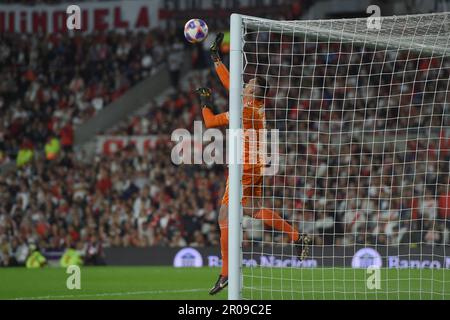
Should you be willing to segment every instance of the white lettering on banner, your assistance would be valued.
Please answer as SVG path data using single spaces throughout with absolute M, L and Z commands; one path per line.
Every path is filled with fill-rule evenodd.
M 202 267 L 203 265 L 203 261 L 202 256 L 199 252 L 199 251 L 194 248 L 187 247 L 182 249 L 178 251 L 174 258 L 173 262 L 173 266 L 176 267 Z
M 312 268 L 318 266 L 317 260 L 313 259 L 302 261 L 295 258 L 283 259 L 278 259 L 273 256 L 267 256 L 261 255 L 259 264 L 256 259 L 247 259 L 243 258 L 242 261 L 243 266 L 248 267 L 262 266 L 269 267 L 307 267 Z M 450 269 L 450 257 L 445 257 L 443 264 L 439 261 L 435 260 L 411 260 L 401 259 L 397 256 L 389 256 L 387 268 L 432 268 L 439 269 L 443 267 Z M 211 255 L 207 257 L 209 267 L 222 267 L 222 261 L 219 256 Z M 369 270 L 380 268 L 376 266 L 369 266 Z
M 317 260 L 313 259 L 310 259 L 302 261 L 298 260 L 297 258 L 279 259 L 273 256 L 266 256 L 262 255 L 260 258 L 260 262 L 254 259 L 242 259 L 243 266 L 248 267 L 254 267 L 258 266 L 267 267 L 304 267 L 313 268 L 318 266 Z M 208 267 L 218 267 L 222 266 L 222 260 L 217 256 L 208 256 Z
M 375 249 L 371 248 L 363 248 L 356 251 L 352 259 L 352 263 L 351 263 L 353 268 L 367 268 L 372 266 L 377 267 L 382 267 L 382 259 L 380 255 Z
M 242 264 L 246 267 L 254 267 L 258 266 L 258 264 L 256 260 L 254 259 L 242 259 Z
M 389 256 L 388 259 L 388 268 L 418 268 L 416 269 L 431 268 L 440 269 L 442 266 L 441 262 L 436 260 L 426 260 L 428 259 L 420 260 L 416 260 L 402 259 L 401 260 L 399 256 Z M 445 268 L 449 268 L 450 266 L 449 264 L 447 267 L 447 260 L 448 258 L 445 259 L 446 263 Z
M 288 267 L 292 266 L 293 267 L 317 267 L 317 261 L 314 259 L 310 259 L 302 261 L 295 258 L 283 259 L 278 259 L 273 256 L 261 256 L 260 259 L 260 265 L 262 266 L 277 267 Z
M 221 267 L 222 265 L 222 260 L 217 256 L 208 256 L 208 266 L 211 267 Z
M 96 31 L 138 29 L 145 29 L 157 27 L 159 24 L 159 16 L 160 0 L 154 0 L 150 1 L 142 0 L 130 0 L 126 1 L 119 1 L 85 2 L 77 4 L 81 10 L 81 31 L 85 31 L 89 32 Z M 45 33 L 51 33 L 68 32 L 67 23 L 67 18 L 71 15 L 67 13 L 67 3 L 52 5 L 43 4 L 31 6 L 16 4 L 6 4 L 0 5 L 0 32 Z
M 388 256 L 388 267 L 390 268 L 395 267 L 399 267 L 399 257 L 394 256 L 390 256 L 389 258 Z
M 156 147 L 157 143 L 161 142 L 166 143 L 167 138 L 163 137 L 159 137 L 155 135 L 150 135 L 146 136 L 98 136 L 97 138 L 96 149 L 97 153 L 110 154 L 114 153 L 120 150 L 130 144 L 135 145 L 139 153 L 141 154 Z

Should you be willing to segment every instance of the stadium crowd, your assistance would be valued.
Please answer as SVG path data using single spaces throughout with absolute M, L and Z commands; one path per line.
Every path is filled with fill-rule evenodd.
M 450 111 L 448 87 L 450 71 L 450 60 L 436 53 L 433 58 L 410 51 L 394 49 L 376 51 L 351 44 L 322 42 L 312 43 L 298 37 L 294 43 L 289 36 L 255 32 L 248 33 L 244 50 L 246 54 L 244 80 L 257 74 L 265 76 L 277 88 L 269 93 L 265 106 L 268 127 L 280 129 L 280 150 L 282 162 L 278 176 L 268 177 L 266 199 L 275 199 L 276 204 L 269 200 L 268 207 L 283 208 L 286 216 L 299 223 L 302 230 L 316 235 L 315 244 L 351 244 L 444 243 L 449 243 L 450 194 L 449 181 L 450 142 L 447 129 L 450 124 Z
M 55 136 L 60 137 L 62 143 L 70 146 L 73 142 L 73 129 L 94 115 L 105 106 L 115 100 L 136 83 L 151 74 L 152 70 L 164 61 L 168 46 L 172 44 L 172 35 L 168 32 L 159 32 L 155 30 L 148 32 L 110 33 L 72 36 L 57 34 L 42 36 L 3 33 L 0 37 L 0 118 L 0 164 L 15 160 L 21 149 L 42 150 L 47 141 Z
M 450 64 L 448 60 L 429 60 L 422 58 L 397 59 L 392 52 L 364 53 L 348 47 L 337 48 L 333 46 L 292 47 L 291 42 L 272 41 L 270 46 L 261 38 L 259 47 L 247 46 L 248 60 L 246 75 L 265 74 L 274 86 L 266 100 L 267 127 L 280 129 L 280 170 L 276 175 L 264 177 L 264 201 L 266 206 L 277 210 L 303 232 L 312 234 L 316 245 L 367 243 L 383 245 L 402 243 L 448 243 L 450 224 L 449 166 L 450 156 L 448 140 L 440 129 L 450 124 L 446 90 Z M 195 71 L 181 88 L 176 88 L 160 102 L 151 101 L 144 112 L 125 120 L 105 134 L 125 136 L 157 136 L 157 144 L 148 152 L 140 153 L 133 143 L 112 154 L 97 154 L 93 160 L 70 147 L 61 149 L 55 158 L 35 157 L 18 169 L 0 177 L 0 265 L 23 264 L 30 242 L 47 252 L 72 247 L 80 249 L 94 245 L 107 246 L 209 246 L 218 244 L 217 212 L 225 184 L 225 165 L 174 165 L 170 158 L 172 145 L 170 134 L 174 129 L 185 128 L 193 132 L 194 120 L 201 121 L 201 113 L 194 92 L 200 83 L 212 87 L 217 111 L 226 111 L 227 94 L 212 71 Z M 81 122 L 98 109 L 92 99 L 102 97 L 104 106 L 144 76 L 143 53 L 151 53 L 151 66 L 163 61 L 163 40 L 159 51 L 148 35 L 123 36 L 112 34 L 104 38 L 62 39 L 40 51 L 40 44 L 30 45 L 29 39 L 5 39 L 6 52 L 15 50 L 3 58 L 1 78 L 3 102 L 2 116 L 3 150 L 11 156 L 26 139 L 33 144 L 43 144 L 49 135 L 58 135 L 58 131 L 50 125 L 52 117 Z M 280 234 L 265 232 L 260 222 L 245 218 L 244 245 L 251 245 L 251 240 L 284 241 Z M 67 65 L 69 48 L 78 42 L 90 58 L 75 69 Z M 48 68 L 32 70 L 27 79 L 29 62 Z M 40 118 L 36 112 L 44 103 L 50 109 Z M 255 70 L 253 51 L 258 53 L 259 69 Z M 20 121 L 16 134 L 11 134 L 11 124 Z M 43 70 L 54 69 L 54 79 Z

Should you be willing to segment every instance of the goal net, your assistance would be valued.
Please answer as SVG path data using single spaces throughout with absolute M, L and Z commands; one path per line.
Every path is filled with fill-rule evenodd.
M 232 17 L 231 83 L 244 84 L 259 75 L 268 80 L 270 89 L 264 97 L 265 122 L 267 130 L 277 129 L 278 148 L 270 144 L 270 135 L 266 140 L 269 158 L 272 150 L 278 149 L 279 163 L 278 169 L 264 175 L 260 200 L 265 208 L 275 211 L 299 231 L 310 235 L 312 243 L 309 257 L 301 262 L 286 235 L 265 225 L 259 220 L 231 212 L 233 208 L 246 209 L 240 206 L 241 187 L 234 193 L 235 184 L 230 180 L 230 296 L 246 299 L 450 299 L 450 253 L 449 246 L 450 212 L 449 163 L 450 157 L 449 52 L 450 26 L 449 13 L 384 17 L 379 20 L 351 19 L 303 21 L 275 21 L 245 16 Z M 232 123 L 238 113 L 240 127 L 243 121 L 242 108 L 243 91 L 237 86 L 230 91 L 230 110 Z M 255 196 L 243 206 L 260 206 Z M 242 267 L 232 270 L 233 257 L 240 260 Z M 232 231 L 242 234 L 238 246 L 231 241 L 237 236 Z M 242 168 L 230 166 L 230 177 Z

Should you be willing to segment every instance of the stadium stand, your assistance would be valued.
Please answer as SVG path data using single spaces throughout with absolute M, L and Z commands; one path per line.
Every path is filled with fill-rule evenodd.
M 60 35 L 53 35 L 37 37 L 28 35 L 4 34 L 0 35 L 0 76 L 1 88 L 0 109 L 2 121 L 0 129 L 1 138 L 0 151 L 0 164 L 15 160 L 20 149 L 42 149 L 50 136 L 60 136 L 62 144 L 69 145 L 73 144 L 73 128 L 84 122 L 109 103 L 115 100 L 132 86 L 151 74 L 153 68 L 163 62 L 168 43 L 172 37 L 169 33 L 147 32 L 123 34 L 114 32 L 72 37 Z M 46 112 L 42 112 L 43 105 Z
M 56 36 L 33 40 L 24 36 L 1 35 L 0 78 L 0 151 L 4 161 L 15 161 L 21 150 L 43 150 L 53 137 L 59 137 L 62 147 L 54 157 L 30 157 L 24 152 L 24 161 L 17 169 L 0 177 L 0 266 L 23 264 L 30 243 L 36 244 L 43 250 L 62 250 L 70 247 L 83 248 L 98 242 L 103 246 L 141 247 L 157 245 L 176 246 L 209 246 L 218 244 L 217 212 L 224 185 L 226 172 L 224 166 L 174 166 L 170 160 L 171 147 L 170 134 L 175 128 L 185 128 L 192 132 L 194 120 L 201 120 L 201 114 L 193 90 L 201 84 L 212 86 L 219 109 L 226 110 L 226 93 L 211 72 L 193 71 L 184 85 L 174 90 L 161 102 L 153 101 L 138 115 L 134 115 L 107 131 L 108 135 L 134 136 L 156 135 L 159 142 L 152 151 L 142 154 L 131 144 L 112 154 L 97 154 L 92 162 L 71 148 L 73 127 L 84 122 L 109 102 L 114 100 L 148 74 L 152 67 L 164 61 L 167 40 L 151 34 L 110 34 L 69 38 Z M 434 244 L 449 242 L 449 211 L 446 190 L 449 183 L 449 144 L 445 136 L 426 146 L 413 136 L 404 141 L 407 152 L 386 159 L 381 155 L 369 156 L 371 149 L 355 139 L 354 132 L 385 130 L 394 121 L 404 134 L 412 130 L 423 136 L 422 127 L 429 123 L 449 123 L 450 109 L 441 95 L 431 103 L 438 109 L 432 115 L 423 110 L 419 99 L 412 106 L 399 102 L 389 106 L 382 96 L 378 102 L 379 111 L 364 118 L 349 118 L 354 112 L 346 112 L 346 99 L 357 99 L 343 83 L 332 87 L 324 77 L 317 77 L 318 85 L 299 92 L 294 89 L 274 93 L 270 103 L 285 103 L 289 105 L 290 116 L 300 120 L 302 157 L 296 157 L 298 180 L 283 182 L 296 188 L 268 188 L 264 191 L 276 201 L 277 196 L 296 198 L 291 207 L 284 208 L 283 216 L 301 221 L 299 229 L 314 235 L 316 243 L 348 244 L 358 242 L 385 244 L 423 241 Z M 417 64 L 395 65 L 440 87 L 449 76 L 450 61 L 445 60 L 440 72 L 433 72 L 433 61 L 417 58 Z M 415 197 L 415 189 L 401 189 L 402 183 L 413 178 L 415 186 L 427 189 L 425 198 Z M 338 56 L 308 54 L 309 59 L 329 59 L 327 72 L 334 74 L 333 64 Z M 290 71 L 294 78 L 302 72 L 303 83 L 312 81 L 312 69 L 304 68 Z M 270 48 L 270 59 L 282 59 L 282 50 L 293 50 L 287 45 Z M 356 57 L 360 59 L 374 59 L 380 67 L 395 67 L 381 54 L 374 57 Z M 342 133 L 342 138 L 350 143 L 340 145 L 329 143 L 332 131 Z M 246 232 L 245 238 L 281 237 L 268 231 L 263 234 Z M 401 89 L 420 99 L 427 87 Z M 349 177 L 350 188 L 340 188 L 345 181 L 339 176 L 345 169 Z M 356 72 L 350 72 L 344 82 L 356 81 Z M 351 179 L 361 172 L 372 179 Z M 271 122 L 268 126 L 283 128 L 287 124 Z M 360 69 L 359 81 L 369 81 Z M 287 162 L 293 150 L 285 150 Z M 50 78 L 45 70 L 56 70 Z M 257 223 L 246 218 L 244 225 Z M 36 112 L 45 105 L 46 113 Z M 349 149 L 356 156 L 348 159 Z M 323 47 L 317 53 L 326 52 L 327 48 Z M 272 70 L 259 70 L 270 75 Z M 298 50 L 299 64 L 303 57 Z M 432 222 L 437 215 L 443 219 Z M 352 48 L 340 48 L 344 53 Z M 380 90 L 386 89 L 380 81 Z M 391 148 L 385 142 L 382 148 Z

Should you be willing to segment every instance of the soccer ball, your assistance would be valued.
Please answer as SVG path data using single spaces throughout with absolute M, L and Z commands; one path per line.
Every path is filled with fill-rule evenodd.
M 187 41 L 191 43 L 196 43 L 201 42 L 207 38 L 208 34 L 208 27 L 206 23 L 202 20 L 200 19 L 190 19 L 185 25 L 184 30 L 184 34 Z

